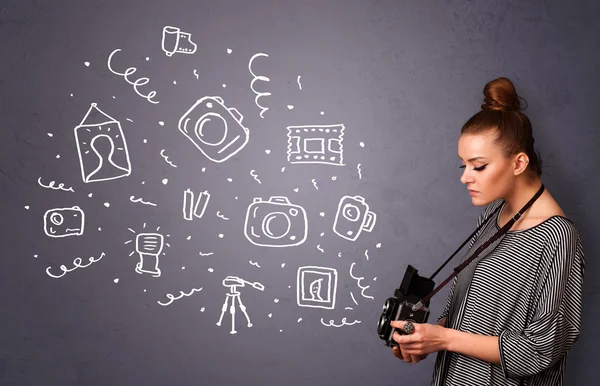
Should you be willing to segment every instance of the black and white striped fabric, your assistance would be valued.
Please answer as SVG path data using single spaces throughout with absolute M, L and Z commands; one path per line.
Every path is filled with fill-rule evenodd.
M 437 354 L 432 381 L 432 386 L 481 386 L 485 385 L 530 386 L 562 386 L 568 352 L 579 337 L 581 324 L 582 298 L 584 271 L 584 255 L 578 231 L 571 221 L 561 216 L 554 216 L 527 230 L 510 231 L 497 242 L 495 248 L 488 248 L 455 278 L 451 286 L 444 310 L 438 320 L 447 317 L 446 327 L 477 334 L 492 336 L 499 336 L 500 366 L 454 352 L 441 351 Z M 463 260 L 498 230 L 499 210 L 490 220 L 470 241 L 469 249 Z M 477 227 L 496 207 L 506 205 L 501 198 L 486 206 L 479 217 Z

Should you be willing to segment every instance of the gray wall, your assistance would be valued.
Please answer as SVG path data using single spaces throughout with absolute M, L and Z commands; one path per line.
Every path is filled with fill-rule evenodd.
M 566 385 L 599 385 L 596 372 L 599 277 L 598 251 L 598 130 L 599 6 L 592 2 L 551 2 L 311 1 L 1 1 L 0 5 L 1 252 L 0 285 L 0 383 L 7 385 L 309 385 L 428 385 L 435 355 L 414 366 L 395 359 L 375 333 L 383 302 L 398 284 L 408 263 L 427 276 L 473 231 L 480 208 L 473 206 L 460 178 L 457 142 L 460 127 L 481 105 L 483 84 L 499 76 L 508 76 L 528 103 L 536 141 L 545 165 L 543 182 L 580 230 L 587 259 L 583 332 L 568 361 Z M 300 163 L 288 161 L 288 125 L 316 127 L 302 135 L 309 139 L 339 135 L 321 126 L 343 125 L 343 165 Z M 218 146 L 195 145 L 178 128 L 180 120 L 197 100 L 216 95 L 244 116 L 241 124 L 213 99 L 213 108 L 201 104 L 190 113 L 192 123 L 209 110 L 213 113 L 202 134 L 207 141 L 217 141 L 221 117 L 229 123 L 226 142 Z M 334 232 L 338 205 L 344 196 L 361 196 L 377 218 L 371 232 L 363 230 L 354 241 L 339 236 L 352 225 L 341 216 Z M 216 325 L 229 288 L 222 282 L 228 276 L 262 284 L 262 291 L 247 284 L 238 288 L 253 326 L 249 328 L 238 306 L 234 333 L 228 308 L 221 326 Z M 151 273 L 154 256 L 136 254 L 136 236 L 145 232 L 166 237 L 158 259 L 160 275 Z M 183 218 L 184 190 L 193 193 L 193 205 L 205 190 L 209 196 L 204 214 Z M 179 49 L 191 48 L 183 33 L 189 33 L 197 51 L 171 53 L 175 46 L 168 33 L 165 52 L 161 45 L 164 26 L 180 27 Z M 115 72 L 137 69 L 128 79 L 149 78 L 138 93 L 157 92 L 150 101 L 136 93 L 134 87 L 107 67 L 110 61 Z M 285 238 L 281 214 L 263 231 L 259 226 L 269 213 L 296 209 Z M 259 79 L 254 84 L 265 110 L 261 117 L 251 86 L 250 59 L 257 54 L 251 68 Z M 448 292 L 446 288 L 432 300 L 432 318 L 438 317 Z M 303 286 L 322 278 L 319 297 L 310 298 Z M 105 156 L 112 151 L 114 166 L 105 161 L 100 170 L 93 148 Z M 250 140 L 222 149 L 236 135 L 244 136 L 247 127 Z M 93 102 L 110 118 L 92 114 L 83 121 Z M 290 205 L 268 203 L 273 196 L 288 197 Z M 453 263 L 437 279 L 440 283 L 457 263 Z M 154 240 L 145 238 L 137 248 L 149 247 Z M 241 149 L 222 163 L 213 160 Z M 245 234 L 246 221 L 257 236 Z M 83 233 L 75 231 L 85 215 Z

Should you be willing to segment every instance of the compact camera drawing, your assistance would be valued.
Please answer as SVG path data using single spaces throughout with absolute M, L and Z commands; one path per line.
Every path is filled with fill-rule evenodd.
M 57 208 L 46 211 L 44 215 L 44 231 L 49 237 L 60 238 L 70 236 L 79 236 L 83 234 L 84 230 L 84 223 L 85 219 L 84 213 L 77 205 L 69 208 Z
M 415 323 L 423 323 L 427 322 L 430 312 L 429 307 L 429 301 L 426 301 L 420 309 L 416 311 L 412 310 L 413 306 L 430 293 L 434 288 L 435 284 L 432 279 L 419 276 L 417 270 L 409 264 L 399 288 L 394 291 L 394 295 L 386 300 L 384 305 L 378 322 L 377 331 L 380 338 L 385 341 L 385 345 L 389 347 L 398 345 L 392 338 L 394 332 L 397 331 L 401 334 L 405 334 L 403 330 L 398 330 L 390 326 L 390 322 L 397 320 L 411 321 Z
M 339 203 L 333 226 L 333 231 L 340 236 L 349 240 L 354 241 L 358 238 L 362 231 L 371 232 L 376 222 L 376 214 L 368 210 L 369 206 L 365 203 L 365 199 L 360 196 L 343 196 Z
M 237 153 L 247 144 L 249 137 L 249 130 L 242 125 L 243 116 L 234 108 L 227 108 L 222 98 L 216 96 L 200 98 L 180 119 L 178 125 L 179 129 L 209 160 L 219 163 L 225 161 Z
M 273 247 L 286 247 L 300 245 L 306 240 L 308 223 L 305 209 L 298 205 L 291 204 L 287 197 L 277 196 L 272 196 L 267 202 L 259 198 L 254 198 L 253 203 L 249 205 L 245 221 L 245 236 L 251 243 L 258 246 Z

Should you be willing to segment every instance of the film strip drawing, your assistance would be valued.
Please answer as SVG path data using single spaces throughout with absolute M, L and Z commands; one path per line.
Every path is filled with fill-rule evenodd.
M 295 126 L 288 126 L 288 148 L 287 153 L 288 161 L 293 164 L 326 164 L 338 166 L 344 166 L 343 161 L 343 138 L 345 126 L 342 124 L 334 125 L 317 125 Z

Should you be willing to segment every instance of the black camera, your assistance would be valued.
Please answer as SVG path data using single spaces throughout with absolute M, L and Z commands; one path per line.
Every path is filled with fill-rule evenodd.
M 399 345 L 392 338 L 393 334 L 396 329 L 390 326 L 390 321 L 400 320 L 411 321 L 417 323 L 423 323 L 427 322 L 430 312 L 429 307 L 429 301 L 426 301 L 419 310 L 413 311 L 413 306 L 430 293 L 434 288 L 435 284 L 432 279 L 419 276 L 417 270 L 409 264 L 399 288 L 394 291 L 394 296 L 387 299 L 385 303 L 379 320 L 377 329 L 380 338 L 385 341 L 385 345 L 391 347 Z M 401 334 L 406 334 L 401 330 L 396 330 Z

